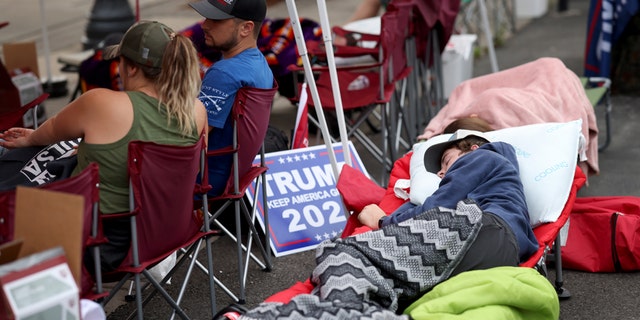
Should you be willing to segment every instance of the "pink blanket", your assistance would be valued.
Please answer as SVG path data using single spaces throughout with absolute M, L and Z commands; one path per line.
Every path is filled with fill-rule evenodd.
M 581 168 L 590 174 L 598 174 L 598 131 L 594 110 L 587 97 L 579 78 L 557 58 L 540 58 L 540 59 L 506 70 L 468 80 L 456 87 L 450 96 L 448 103 L 428 124 L 421 138 L 428 138 L 441 133 L 448 124 L 457 119 L 475 115 L 487 121 L 495 129 L 547 122 L 565 122 L 582 119 L 582 133 L 586 140 L 583 157 L 586 155 L 586 159 L 582 159 Z

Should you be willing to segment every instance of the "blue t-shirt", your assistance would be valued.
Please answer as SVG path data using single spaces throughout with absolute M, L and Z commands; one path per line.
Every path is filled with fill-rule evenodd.
M 237 91 L 243 86 L 247 86 L 266 89 L 273 87 L 273 75 L 263 54 L 256 48 L 250 48 L 229 59 L 223 59 L 218 61 L 208 69 L 204 76 L 199 97 L 207 109 L 208 124 L 213 129 L 209 132 L 208 145 L 209 150 L 218 149 L 232 144 L 232 122 L 229 115 L 233 105 Z M 232 156 L 221 156 L 217 157 L 210 157 L 208 163 L 209 181 L 213 188 L 209 195 L 220 195 L 225 187 L 230 173 L 232 161 Z

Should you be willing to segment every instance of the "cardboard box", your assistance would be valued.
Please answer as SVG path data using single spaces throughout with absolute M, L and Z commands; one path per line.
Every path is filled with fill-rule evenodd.
M 38 57 L 35 42 L 21 42 L 19 43 L 7 43 L 3 44 L 4 63 L 9 73 L 12 73 L 16 69 L 25 69 L 28 71 L 32 71 L 38 79 L 40 76 L 38 65 Z
M 56 247 L 61 246 L 64 250 L 71 270 L 78 286 L 80 285 L 82 260 L 82 247 L 83 241 L 82 236 L 83 224 L 84 198 L 78 195 L 29 187 L 17 186 L 16 191 L 15 226 L 14 233 L 14 239 L 23 239 L 23 244 L 19 257 L 23 257 Z
M 81 275 L 82 253 L 82 237 L 84 198 L 78 195 L 20 186 L 16 189 L 14 238 L 18 240 L 0 246 L 0 254 L 15 254 L 15 249 L 20 248 L 16 258 L 8 262 L 0 265 L 0 319 L 54 319 L 75 320 L 80 319 L 80 310 L 79 287 Z
M 18 73 L 10 77 L 19 92 L 21 105 L 23 106 L 39 97 L 43 92 L 43 88 L 39 79 L 35 73 L 30 71 L 24 72 L 20 71 L 20 69 L 15 69 L 13 70 Z M 33 127 L 33 112 L 29 111 L 23 116 L 23 126 L 28 127 Z M 38 108 L 36 116 L 39 124 L 45 121 L 46 117 L 43 108 Z
M 29 72 L 20 73 L 12 76 L 11 79 L 14 84 L 17 88 L 19 92 L 21 105 L 25 105 L 32 101 L 38 97 L 43 93 L 42 85 L 37 77 L 33 72 L 29 71 Z

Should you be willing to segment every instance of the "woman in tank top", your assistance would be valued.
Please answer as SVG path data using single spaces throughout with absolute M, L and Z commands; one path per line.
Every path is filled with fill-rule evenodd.
M 197 53 L 190 39 L 175 32 L 160 22 L 143 21 L 135 24 L 126 32 L 120 44 L 105 48 L 105 59 L 119 57 L 119 71 L 125 92 L 100 88 L 89 90 L 65 107 L 35 130 L 23 128 L 12 128 L 0 134 L 0 146 L 10 148 L 48 145 L 61 141 L 81 138 L 77 151 L 77 165 L 73 174 L 80 173 L 90 162 L 98 162 L 100 169 L 100 211 L 106 214 L 128 211 L 127 145 L 132 140 L 152 141 L 164 144 L 189 145 L 197 142 L 206 125 L 206 110 L 197 97 L 201 85 Z M 104 226 L 110 247 L 102 247 L 103 269 L 107 270 L 118 265 L 125 256 L 129 246 L 129 228 L 126 222 L 116 221 Z

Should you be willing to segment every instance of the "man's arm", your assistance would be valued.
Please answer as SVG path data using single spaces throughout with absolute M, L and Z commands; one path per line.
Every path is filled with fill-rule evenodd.
M 233 81 L 228 80 L 233 78 L 214 64 L 207 72 L 203 80 L 200 92 L 198 98 L 203 103 L 206 109 L 209 133 L 214 128 L 223 128 L 227 118 L 231 111 L 234 102 L 235 96 L 241 84 Z
M 361 2 L 347 22 L 351 22 L 377 16 L 381 6 L 380 0 L 361 0 Z

